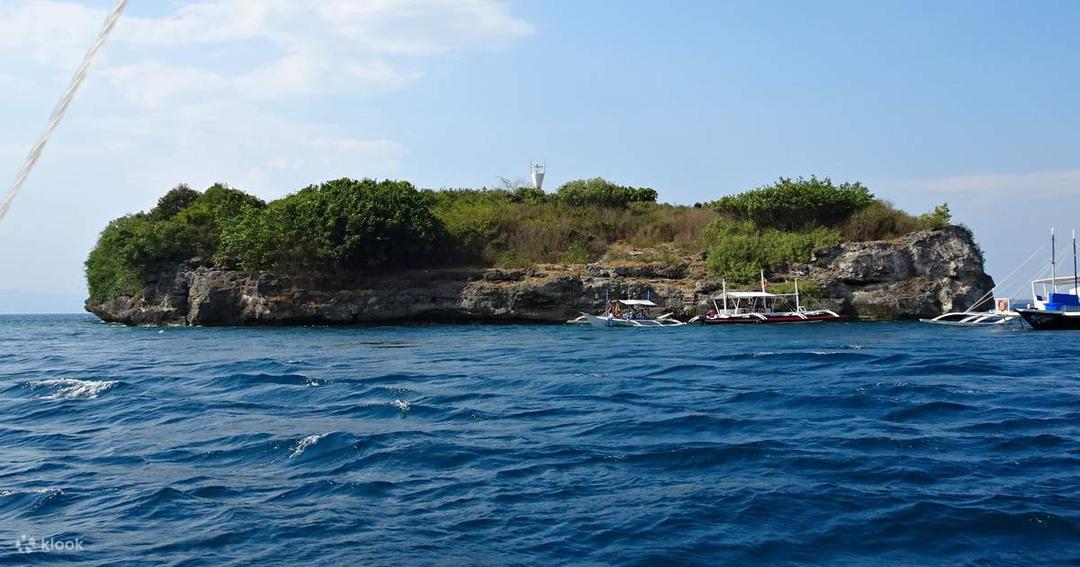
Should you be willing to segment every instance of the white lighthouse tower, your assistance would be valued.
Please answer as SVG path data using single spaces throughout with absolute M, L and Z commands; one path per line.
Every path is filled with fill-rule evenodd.
M 541 191 L 545 173 L 545 164 L 531 163 L 531 177 L 533 188 Z

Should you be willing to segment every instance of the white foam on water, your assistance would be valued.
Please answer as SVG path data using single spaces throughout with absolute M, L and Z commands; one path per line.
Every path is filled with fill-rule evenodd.
M 39 489 L 35 489 L 27 491 L 0 490 L 0 497 L 7 497 L 22 494 L 63 495 L 63 490 L 56 488 L 43 488 Z
M 54 392 L 44 399 L 68 399 L 81 398 L 94 399 L 107 390 L 119 384 L 119 381 L 105 381 L 83 380 L 71 378 L 58 378 L 28 381 L 27 385 L 32 388 L 55 388 Z
M 411 404 L 404 400 L 399 399 L 395 399 L 390 402 L 394 407 L 396 407 L 403 415 L 409 412 L 411 408 Z
M 302 454 L 304 450 L 313 445 L 323 438 L 330 434 L 328 431 L 327 433 L 313 434 L 305 437 L 298 442 L 291 453 L 288 458 L 294 458 Z

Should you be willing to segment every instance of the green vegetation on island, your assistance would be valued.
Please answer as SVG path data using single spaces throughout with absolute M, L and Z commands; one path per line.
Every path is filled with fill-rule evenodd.
M 109 222 L 87 260 L 86 270 L 91 299 L 99 301 L 139 293 L 146 278 L 168 266 L 197 258 L 254 272 L 313 273 L 335 276 L 402 269 L 455 266 L 518 267 L 544 263 L 584 263 L 602 258 L 614 244 L 655 251 L 650 258 L 674 258 L 676 254 L 705 252 L 710 271 L 735 283 L 755 282 L 759 270 L 808 259 L 813 249 L 846 241 L 892 239 L 916 230 L 942 228 L 952 223 L 947 205 L 915 217 L 877 198 L 860 183 L 834 184 L 830 179 L 788 179 L 710 203 L 686 206 L 657 203 L 656 190 L 618 185 L 600 178 L 570 181 L 549 194 L 532 188 L 500 189 L 418 190 L 408 182 L 340 179 L 308 187 L 270 203 L 219 183 L 202 192 L 182 185 L 166 193 L 152 210 L 128 215 Z

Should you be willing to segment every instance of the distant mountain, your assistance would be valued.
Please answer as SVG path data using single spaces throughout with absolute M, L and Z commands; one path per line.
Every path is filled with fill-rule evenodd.
M 81 293 L 63 293 L 20 290 L 0 289 L 0 314 L 33 314 L 56 313 L 82 313 L 84 299 Z

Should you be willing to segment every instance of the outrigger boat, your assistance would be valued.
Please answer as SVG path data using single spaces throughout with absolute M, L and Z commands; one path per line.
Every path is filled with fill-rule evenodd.
M 601 315 L 594 315 L 582 313 L 580 317 L 566 322 L 573 324 L 586 324 L 596 327 L 606 328 L 615 327 L 649 327 L 653 328 L 681 326 L 686 324 L 674 318 L 672 313 L 665 313 L 655 317 L 651 313 L 661 307 L 649 300 L 641 300 L 627 299 L 608 301 L 605 312 Z
M 949 312 L 930 319 L 919 319 L 924 323 L 928 323 L 966 327 L 1006 325 L 1019 322 L 1020 313 L 1011 309 L 1011 301 L 1006 298 L 995 298 L 995 306 L 992 310 L 984 311 L 975 311 L 971 309 L 960 312 Z M 979 302 L 971 307 L 975 307 L 983 302 Z
M 1056 273 L 1055 231 L 1051 230 L 1051 277 L 1034 280 L 1031 284 L 1031 291 L 1034 298 L 1034 305 L 1018 310 L 1019 315 L 1035 330 L 1080 330 L 1080 273 L 1077 268 L 1077 247 L 1075 231 L 1073 233 L 1072 248 L 1073 252 L 1074 274 L 1071 278 L 1058 277 Z M 1059 286 L 1066 286 L 1065 293 L 1058 293 Z M 1070 282 L 1073 286 L 1070 291 L 1067 286 Z
M 722 282 L 722 293 L 712 299 L 713 307 L 706 316 L 693 318 L 690 322 L 699 322 L 705 324 L 734 324 L 803 323 L 844 320 L 843 316 L 828 309 L 808 310 L 801 304 L 798 288 L 798 283 L 796 279 L 794 293 L 784 294 L 770 293 L 766 291 L 767 283 L 762 273 L 762 291 L 727 291 L 726 281 Z M 778 306 L 790 301 L 794 301 L 794 309 L 785 311 L 774 309 Z

